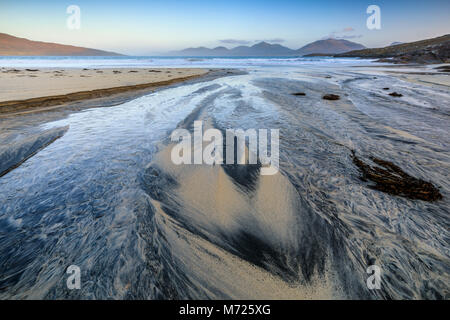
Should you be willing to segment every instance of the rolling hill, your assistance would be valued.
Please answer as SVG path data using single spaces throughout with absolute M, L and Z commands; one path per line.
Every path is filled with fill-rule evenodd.
M 443 36 L 424 40 L 407 43 L 398 44 L 385 47 L 352 51 L 341 54 L 337 54 L 336 57 L 349 57 L 372 58 L 381 58 L 385 61 L 400 63 L 444 63 L 450 61 L 450 34 L 448 34 Z
M 94 49 L 60 44 L 46 42 L 34 41 L 23 38 L 16 37 L 5 33 L 0 33 L 0 56 L 120 56 L 121 54 Z

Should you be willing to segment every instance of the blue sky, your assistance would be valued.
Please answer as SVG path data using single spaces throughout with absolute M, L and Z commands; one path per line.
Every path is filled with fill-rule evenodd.
M 198 1 L 185 0 L 141 1 L 137 0 L 119 1 L 97 1 L 93 0 L 49 1 L 0 0 L 0 32 L 31 39 L 83 46 L 115 51 L 127 54 L 146 55 L 194 46 L 202 46 L 213 47 L 221 45 L 231 47 L 241 44 L 251 45 L 262 40 L 280 44 L 296 49 L 310 42 L 331 36 L 338 37 L 361 43 L 369 47 L 377 47 L 387 45 L 395 41 L 407 42 L 450 33 L 450 0 L 406 1 L 345 1 L 295 1 L 281 0 L 273 1 L 257 0 Z M 368 30 L 366 26 L 367 13 L 366 8 L 372 4 L 378 5 L 381 9 L 381 30 Z M 70 5 L 78 5 L 81 10 L 81 30 L 69 30 L 66 26 L 67 15 L 66 8 Z

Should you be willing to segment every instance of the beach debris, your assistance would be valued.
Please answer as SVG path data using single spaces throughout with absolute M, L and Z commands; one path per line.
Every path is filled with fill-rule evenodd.
M 340 96 L 335 94 L 325 94 L 322 98 L 322 99 L 327 100 L 339 100 L 340 98 Z
M 129 73 L 137 73 L 139 71 L 134 70 L 130 70 Z
M 158 70 L 148 70 L 148 72 L 153 72 L 158 73 L 162 71 Z
M 388 161 L 373 157 L 369 157 L 376 166 L 372 166 L 364 162 L 356 156 L 354 150 L 352 150 L 353 163 L 357 166 L 362 173 L 361 180 L 375 183 L 374 185 L 370 185 L 369 187 L 376 190 L 393 195 L 399 196 L 414 200 L 433 201 L 442 199 L 442 195 L 439 190 L 432 183 L 411 176 L 405 172 L 399 167 L 393 163 Z
M 297 93 L 292 93 L 292 95 L 297 96 L 305 96 L 307 95 L 303 92 L 295 92 Z
M 385 88 L 382 89 L 384 90 L 389 90 L 390 88 L 389 87 L 385 87 Z
M 113 70 L 113 73 L 116 74 L 122 73 L 122 72 L 117 70 Z
M 328 75 L 326 76 L 324 77 L 328 79 L 332 78 L 330 75 Z
M 402 97 L 403 95 L 399 93 L 395 92 L 393 92 L 388 94 L 391 96 L 394 97 Z
M 37 69 L 25 69 L 26 71 L 33 72 L 40 71 Z

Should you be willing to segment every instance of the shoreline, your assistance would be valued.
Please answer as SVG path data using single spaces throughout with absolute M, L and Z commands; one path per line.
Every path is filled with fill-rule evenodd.
M 117 75 L 116 80 L 112 77 L 105 77 L 102 72 L 111 71 L 115 74 L 119 71 L 108 68 L 109 69 L 83 69 L 55 71 L 45 71 L 29 69 L 25 69 L 21 70 L 15 69 L 3 71 L 3 73 L 27 73 L 23 76 L 34 77 L 23 82 L 28 91 L 25 93 L 13 92 L 14 96 L 18 96 L 22 95 L 25 99 L 10 99 L 0 101 L 0 118 L 11 116 L 62 108 L 71 103 L 86 101 L 94 99 L 117 96 L 137 92 L 148 89 L 155 89 L 199 78 L 204 76 L 212 71 L 200 68 L 179 68 L 170 70 L 157 68 L 149 70 L 145 69 L 136 69 L 140 71 L 125 69 L 119 69 L 121 74 Z M 39 87 L 43 83 L 48 86 L 52 83 L 60 87 L 52 87 L 52 92 L 61 94 L 47 94 L 40 96 L 36 96 L 43 92 Z M 83 73 L 91 70 L 95 72 L 87 84 L 82 82 L 86 79 L 69 79 L 75 76 L 84 77 Z M 71 74 L 70 77 L 59 76 L 57 79 L 51 79 L 43 72 L 52 74 L 55 72 L 63 72 Z M 4 88 L 0 87 L 0 99 L 4 96 L 12 96 L 10 92 L 8 95 L 7 88 L 1 92 Z M 94 89 L 84 90 L 77 90 L 78 88 L 85 89 L 87 87 Z M 117 85 L 124 81 L 124 85 Z M 143 75 L 143 71 L 148 72 Z M 128 72 L 123 75 L 122 72 Z M 42 75 L 42 79 L 38 78 Z

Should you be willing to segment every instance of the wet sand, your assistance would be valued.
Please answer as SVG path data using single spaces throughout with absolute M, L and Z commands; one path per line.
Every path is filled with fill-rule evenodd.
M 102 69 L 23 69 L 4 68 L 0 70 L 0 114 L 13 114 L 38 111 L 70 102 L 115 95 L 115 94 L 168 85 L 202 76 L 208 72 L 206 69 L 190 68 L 166 69 L 141 69 L 137 68 L 131 69 L 116 69 L 110 68 Z
M 431 87 L 436 85 L 446 87 L 450 87 L 450 73 L 441 71 L 443 67 L 448 66 L 448 64 L 430 65 L 389 65 L 361 66 L 356 69 L 362 68 L 366 72 L 371 69 L 373 74 L 388 75 L 393 76 L 401 80 L 407 81 L 415 84 L 431 86 Z
M 0 178 L 0 257 L 0 298 L 81 299 L 387 299 L 449 299 L 448 251 L 449 163 L 448 115 L 450 97 L 446 86 L 405 81 L 400 74 L 387 72 L 395 68 L 359 68 L 335 65 L 294 68 L 254 68 L 233 77 L 222 76 L 206 81 L 212 74 L 117 104 L 113 96 L 79 102 L 90 105 L 81 112 L 74 112 L 72 107 L 0 119 L 0 139 L 9 143 L 5 148 L 21 164 Z M 191 130 L 196 119 L 223 132 L 226 128 L 280 128 L 280 172 L 272 176 L 262 176 L 258 165 L 174 165 L 169 157 L 172 147 L 169 134 L 176 128 Z M 393 167 L 391 162 L 411 177 L 432 182 L 443 196 L 436 201 L 424 201 L 397 195 L 373 187 L 372 182 L 361 179 L 364 172 L 373 179 L 376 162 Z M 65 271 L 73 263 L 83 270 L 82 290 L 67 290 Z M 382 290 L 368 290 L 366 268 L 375 264 L 382 269 Z M 412 79 L 421 80 L 419 71 L 403 69 Z M 323 100 L 325 94 L 339 95 L 338 100 Z M 355 162 L 355 155 L 371 168 Z

